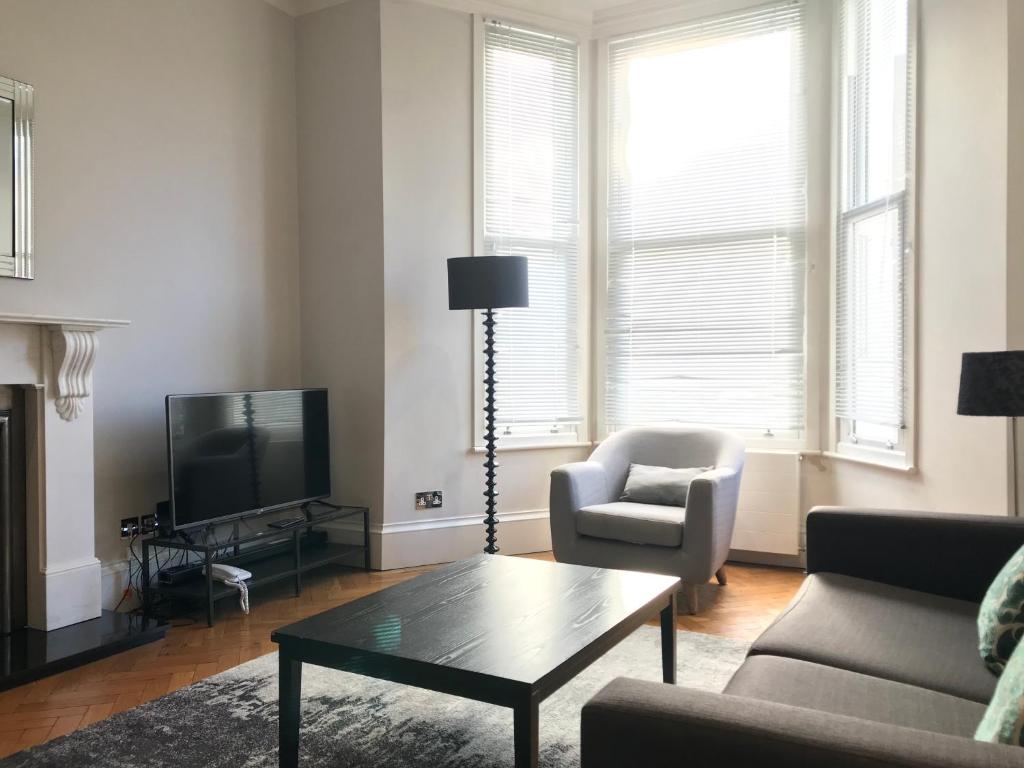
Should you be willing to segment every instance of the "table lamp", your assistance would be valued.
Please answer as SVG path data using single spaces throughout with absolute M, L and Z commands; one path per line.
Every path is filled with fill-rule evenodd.
M 957 411 L 960 415 L 1009 417 L 1011 421 L 1010 467 L 1012 482 L 1014 516 L 1020 516 L 1017 495 L 1016 417 L 1024 415 L 1024 351 L 963 353 L 958 407 Z

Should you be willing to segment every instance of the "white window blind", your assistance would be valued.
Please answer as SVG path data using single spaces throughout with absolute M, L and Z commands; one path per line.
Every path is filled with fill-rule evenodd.
M 786 2 L 614 41 L 609 44 L 609 97 L 608 280 L 604 339 L 605 361 L 605 425 L 608 432 L 633 424 L 673 420 L 795 436 L 804 428 L 804 330 L 806 182 L 804 55 L 804 11 L 801 3 Z
M 858 432 L 877 436 L 890 447 L 895 447 L 899 428 L 904 425 L 905 391 L 905 295 L 909 105 L 908 0 L 843 0 L 840 11 L 840 58 L 839 175 L 836 262 L 835 415 L 850 422 L 844 431 L 855 442 Z
M 579 49 L 575 40 L 487 20 L 484 25 L 483 98 L 483 250 L 486 255 L 521 255 L 529 258 L 530 308 L 498 310 L 496 332 L 497 424 L 504 435 L 575 434 L 582 421 L 580 388 L 579 141 Z

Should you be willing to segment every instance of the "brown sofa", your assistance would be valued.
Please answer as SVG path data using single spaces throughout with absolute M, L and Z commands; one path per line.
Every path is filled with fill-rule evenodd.
M 752 646 L 747 658 L 721 695 L 620 677 L 604 688 L 584 708 L 582 718 L 582 768 L 737 766 L 857 768 L 898 766 L 902 768 L 996 768 L 1024 766 L 1024 748 L 976 742 L 972 737 L 998 681 L 979 659 L 976 620 L 979 603 L 998 570 L 1024 542 L 1024 519 L 818 508 L 807 517 L 808 577 L 794 600 Z

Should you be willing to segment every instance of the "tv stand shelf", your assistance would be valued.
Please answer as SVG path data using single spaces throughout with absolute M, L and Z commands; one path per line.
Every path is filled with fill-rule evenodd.
M 215 604 L 222 599 L 238 595 L 238 590 L 212 578 L 209 566 L 216 563 L 239 566 L 253 574 L 246 582 L 250 590 L 288 579 L 293 579 L 296 597 L 301 594 L 302 574 L 328 564 L 339 562 L 361 552 L 365 569 L 369 571 L 368 508 L 347 506 L 332 507 L 328 510 L 315 514 L 302 523 L 288 528 L 254 532 L 214 542 L 197 542 L 181 536 L 151 538 L 143 540 L 142 577 L 144 617 L 151 614 L 153 597 L 161 596 L 166 598 L 206 602 L 207 624 L 212 627 L 215 619 Z M 203 557 L 194 577 L 176 584 L 162 584 L 152 578 L 150 566 L 154 549 L 162 548 L 195 553 Z M 363 541 L 362 545 L 311 542 L 308 535 L 318 524 L 358 516 L 363 518 Z M 225 551 L 232 552 L 227 556 L 220 556 Z

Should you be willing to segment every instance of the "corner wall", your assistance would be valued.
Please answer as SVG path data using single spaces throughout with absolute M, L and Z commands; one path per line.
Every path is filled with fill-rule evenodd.
M 371 508 L 371 527 L 379 530 L 383 520 L 385 412 L 385 311 L 382 188 L 380 7 L 378 0 L 356 0 L 297 18 L 297 53 L 298 103 L 302 372 L 304 386 L 327 386 L 331 391 L 332 483 L 335 498 L 350 504 L 365 504 Z M 373 565 L 380 565 L 379 536 L 373 536 Z
M 109 578 L 108 607 L 120 597 L 114 581 L 125 573 L 126 551 L 117 531 L 120 518 L 150 513 L 167 495 L 163 400 L 167 393 L 290 386 L 300 383 L 298 248 L 297 243 L 294 20 L 266 3 L 252 0 L 181 0 L 160 3 L 117 0 L 0 0 L 0 72 L 35 86 L 35 281 L 0 279 L 0 308 L 6 312 L 125 318 L 133 325 L 103 333 L 94 378 L 96 552 Z
M 837 460 L 805 463 L 805 506 L 833 504 L 1003 515 L 1008 514 L 1006 420 L 963 417 L 956 414 L 961 352 L 1006 349 L 1007 209 L 1007 0 L 921 0 L 918 100 L 917 341 L 916 345 L 918 472 L 909 474 Z

